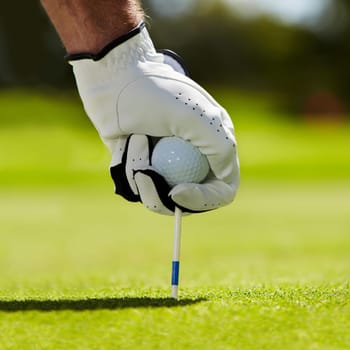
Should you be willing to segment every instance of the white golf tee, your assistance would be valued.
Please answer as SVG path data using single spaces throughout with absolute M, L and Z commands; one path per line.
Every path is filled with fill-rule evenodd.
M 171 291 L 171 297 L 177 299 L 178 299 L 179 272 L 180 264 L 180 256 L 181 234 L 181 229 L 182 213 L 181 209 L 176 207 L 174 215 L 174 236 L 173 253 L 172 268 Z

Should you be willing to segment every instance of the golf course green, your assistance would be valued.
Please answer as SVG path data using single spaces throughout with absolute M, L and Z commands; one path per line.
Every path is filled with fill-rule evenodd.
M 215 95 L 227 108 L 235 123 L 242 177 L 240 190 L 234 203 L 217 211 L 185 217 L 183 221 L 179 301 L 169 299 L 173 232 L 173 218 L 154 214 L 138 204 L 129 203 L 113 194 L 113 184 L 109 177 L 109 155 L 83 110 L 76 95 L 23 91 L 0 91 L 0 349 L 101 350 L 108 349 L 295 350 L 349 350 L 350 345 L 350 126 L 348 122 L 310 122 L 299 116 L 282 115 L 269 96 L 247 96 L 236 91 L 218 90 Z

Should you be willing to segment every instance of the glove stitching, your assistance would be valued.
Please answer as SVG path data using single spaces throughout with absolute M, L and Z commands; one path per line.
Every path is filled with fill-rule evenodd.
M 162 75 L 151 73 L 143 72 L 139 72 L 142 74 L 131 81 L 121 89 L 118 93 L 116 106 L 117 124 L 118 129 L 124 134 L 127 134 L 122 130 L 120 120 L 119 105 L 121 96 L 125 90 L 129 88 L 130 85 L 140 80 L 142 80 L 148 77 L 152 77 L 160 79 L 165 79 L 180 83 L 190 87 L 195 90 L 206 98 L 208 102 L 215 107 L 222 108 L 212 97 L 201 88 L 196 85 L 197 84 L 190 83 L 184 79 L 177 78 L 171 77 L 165 77 Z M 129 52 L 131 57 L 129 57 L 130 60 L 139 59 L 143 56 L 145 58 L 152 50 L 150 51 L 151 48 L 146 43 L 145 47 L 138 46 L 136 50 L 132 50 Z M 222 130 L 224 133 L 223 138 L 224 136 L 225 141 L 230 141 L 230 137 L 226 136 L 231 131 L 224 130 L 221 121 L 218 116 L 220 127 L 216 129 L 219 134 Z M 190 97 L 186 102 L 184 102 L 185 105 L 191 107 L 192 112 L 197 110 Z M 125 55 L 121 54 L 120 60 L 118 60 L 118 64 L 114 64 L 120 69 L 122 64 L 126 63 Z M 205 110 L 200 113 L 200 117 L 205 117 Z M 181 97 L 175 96 L 176 100 L 181 100 Z M 199 107 L 198 102 L 195 106 Z M 182 93 L 179 93 L 179 96 L 182 96 Z M 210 125 L 214 125 L 211 121 Z M 233 141 L 233 146 L 235 146 Z
M 223 126 L 221 118 L 217 117 L 212 117 L 210 122 L 208 123 L 211 125 L 215 127 L 215 122 L 219 124 L 218 125 L 216 131 L 218 133 L 223 132 L 227 135 L 227 131 L 223 128 Z M 190 106 L 188 102 L 184 102 L 185 105 L 191 107 L 192 110 L 195 111 L 196 111 L 196 107 L 193 106 L 195 105 Z M 200 117 L 204 117 L 206 111 L 205 112 L 204 108 L 200 114 L 199 113 Z M 176 96 L 175 99 L 179 101 L 179 102 L 183 102 L 180 97 Z M 228 136 L 226 136 L 225 135 L 225 140 L 229 141 L 230 140 Z M 178 95 L 182 97 L 183 95 L 182 93 L 178 93 Z M 188 98 L 187 101 L 192 101 L 191 98 Z M 198 103 L 194 104 L 198 107 L 199 105 Z M 234 142 L 233 145 L 234 148 L 236 146 Z M 198 89 L 196 90 L 200 92 Z
M 119 119 L 119 114 L 118 107 L 120 98 L 122 94 L 130 85 L 146 78 L 149 77 L 164 79 L 181 83 L 194 89 L 205 97 L 212 106 L 221 109 L 222 107 L 207 93 L 201 88 L 197 88 L 196 84 L 192 84 L 188 82 L 183 79 L 179 79 L 172 77 L 164 77 L 164 76 L 152 73 L 144 73 L 143 75 L 135 79 L 127 84 L 120 92 L 118 96 L 117 105 L 117 114 L 119 130 L 123 131 L 120 126 Z M 230 139 L 229 134 L 230 136 L 231 132 L 227 130 L 225 130 L 222 123 L 222 119 L 221 114 L 219 118 L 219 116 L 213 119 L 220 125 L 220 129 L 216 128 L 217 132 L 221 132 L 220 130 L 221 128 L 224 133 L 223 138 L 231 144 L 231 146 L 236 147 L 236 143 Z M 195 105 L 199 107 L 198 103 L 189 105 L 188 101 L 192 102 L 192 98 L 187 98 L 186 103 L 180 99 L 185 96 L 180 91 L 175 98 L 178 102 L 183 102 L 185 105 L 190 107 L 192 111 L 196 111 Z M 202 117 L 206 116 L 206 112 L 204 108 L 198 116 Z M 209 121 L 210 125 L 214 125 L 214 123 Z

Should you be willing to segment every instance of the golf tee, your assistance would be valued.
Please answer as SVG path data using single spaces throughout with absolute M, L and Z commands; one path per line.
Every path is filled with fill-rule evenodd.
M 181 225 L 182 213 L 180 209 L 176 207 L 174 215 L 174 235 L 173 254 L 172 267 L 171 290 L 171 297 L 177 299 L 178 299 L 179 272 L 180 264 L 180 256 L 181 234 Z

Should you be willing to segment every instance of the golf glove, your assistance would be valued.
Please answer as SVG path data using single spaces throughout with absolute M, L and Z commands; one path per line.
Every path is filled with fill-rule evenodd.
M 112 155 L 110 170 L 115 184 L 115 192 L 130 201 L 143 203 L 147 208 L 158 213 L 172 215 L 176 206 L 182 209 L 185 213 L 202 212 L 218 208 L 228 204 L 234 199 L 239 183 L 239 165 L 233 126 L 228 114 L 205 90 L 187 76 L 187 72 L 181 59 L 171 51 L 156 51 L 143 22 L 138 27 L 108 45 L 98 54 L 78 54 L 68 55 L 67 59 L 72 66 L 81 98 L 86 112 Z M 168 136 L 176 136 L 189 141 L 207 157 L 211 172 L 202 184 L 189 183 L 179 184 L 172 188 L 167 184 L 163 177 L 152 168 L 151 159 L 153 146 L 159 139 Z

